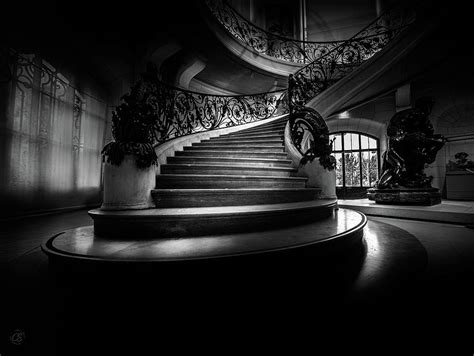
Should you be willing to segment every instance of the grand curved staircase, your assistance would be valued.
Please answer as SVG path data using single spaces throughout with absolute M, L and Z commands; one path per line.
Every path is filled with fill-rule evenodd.
M 156 208 L 139 210 L 108 210 L 98 209 L 88 212 L 95 224 L 67 231 L 54 236 L 42 247 L 52 263 L 66 264 L 80 262 L 107 264 L 124 263 L 128 265 L 155 264 L 159 266 L 166 262 L 177 262 L 227 260 L 248 260 L 249 256 L 303 257 L 312 259 L 326 257 L 330 258 L 361 244 L 366 218 L 359 212 L 337 208 L 337 199 L 319 199 L 319 187 L 308 187 L 308 180 L 300 166 L 309 162 L 327 170 L 332 170 L 331 151 L 327 126 L 319 113 L 308 106 L 312 100 L 331 86 L 359 68 L 409 25 L 414 21 L 411 12 L 387 12 L 350 39 L 323 53 L 306 66 L 289 76 L 288 90 L 237 96 L 208 95 L 175 88 L 158 80 L 154 72 L 145 73 L 142 83 L 157 106 L 153 108 L 154 116 L 153 136 L 157 145 L 191 134 L 256 122 L 289 113 L 268 123 L 200 141 L 177 151 L 162 164 L 156 179 L 156 187 L 151 192 Z
M 83 260 L 107 262 L 121 262 L 131 260 L 136 263 L 147 262 L 184 261 L 236 257 L 273 253 L 280 254 L 312 251 L 313 255 L 324 254 L 330 249 L 352 246 L 361 241 L 366 220 L 364 215 L 354 211 L 337 209 L 337 199 L 319 199 L 319 188 L 307 187 L 307 178 L 296 176 L 297 170 L 287 156 L 284 144 L 284 128 L 287 122 L 286 117 L 254 128 L 223 135 L 193 144 L 167 158 L 167 163 L 162 165 L 156 179 L 156 188 L 151 193 L 156 205 L 155 209 L 111 211 L 97 209 L 89 212 L 94 221 L 94 227 L 85 227 L 68 231 L 51 239 L 42 247 L 52 260 L 66 261 Z

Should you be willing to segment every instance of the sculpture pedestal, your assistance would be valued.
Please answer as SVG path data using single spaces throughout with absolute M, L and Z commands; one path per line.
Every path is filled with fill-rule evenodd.
M 368 200 L 373 200 L 377 203 L 384 204 L 415 205 L 435 205 L 441 203 L 441 195 L 438 188 L 408 188 L 386 189 L 380 189 L 372 188 L 367 191 Z

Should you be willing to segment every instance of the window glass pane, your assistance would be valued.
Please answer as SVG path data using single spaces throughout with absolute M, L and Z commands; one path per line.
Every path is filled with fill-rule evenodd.
M 370 156 L 369 175 L 370 185 L 373 186 L 373 185 L 378 178 L 378 166 L 377 151 L 370 151 Z
M 343 173 L 342 169 L 343 165 L 343 158 L 342 153 L 335 153 L 333 154 L 336 160 L 336 186 L 343 186 Z
M 330 138 L 332 141 L 334 138 L 333 145 L 333 151 L 342 151 L 342 138 L 340 134 L 335 134 L 337 135 L 331 135 Z
M 351 134 L 347 133 L 344 133 L 344 150 L 352 150 L 351 138 Z
M 367 136 L 361 135 L 361 149 L 369 149 L 369 137 Z
M 346 186 L 360 186 L 360 169 L 359 152 L 353 152 L 344 154 L 345 162 L 344 161 L 345 167 L 345 182 Z
M 369 152 L 367 151 L 363 151 L 365 152 L 361 152 L 361 156 L 362 174 L 362 186 L 367 187 L 371 186 L 370 185 L 370 181 L 369 177 L 370 175 L 370 171 L 369 166 L 370 168 L 370 163 Z
M 369 148 L 372 149 L 376 149 L 377 147 L 377 141 L 375 139 L 371 138 L 369 138 Z
M 356 134 L 352 133 L 351 136 L 352 145 L 352 149 L 359 149 L 359 134 Z

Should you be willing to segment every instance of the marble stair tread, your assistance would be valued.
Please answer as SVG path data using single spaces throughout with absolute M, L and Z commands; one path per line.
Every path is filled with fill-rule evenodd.
M 235 140 L 243 141 L 246 140 L 265 141 L 272 141 L 283 140 L 283 135 L 278 135 L 272 134 L 270 135 L 256 135 L 252 136 L 248 135 L 237 137 L 232 135 L 226 136 L 224 135 L 216 137 L 210 138 L 209 141 L 215 141 L 231 142 Z
M 206 174 L 208 172 L 215 172 L 215 174 L 234 174 L 245 175 L 246 173 L 260 175 L 285 174 L 297 173 L 297 169 L 290 167 L 260 167 L 256 166 L 234 165 L 230 163 L 222 164 L 164 164 L 160 166 L 161 173 L 174 172 L 174 174 L 179 174 L 176 172 L 186 173 L 202 172 L 202 174 Z
M 259 146 L 251 145 L 253 146 L 247 145 L 231 145 L 227 144 L 223 145 L 217 145 L 191 146 L 186 146 L 182 148 L 186 151 L 190 151 L 211 150 L 218 151 L 222 150 L 229 151 L 250 151 L 271 152 L 284 152 L 284 145 L 271 145 Z
M 284 131 L 285 130 L 280 130 L 282 131 L 274 132 L 275 131 L 269 132 L 251 132 L 243 133 L 245 132 L 232 133 L 219 136 L 215 137 L 216 138 L 247 138 L 245 137 L 251 138 L 255 137 L 258 138 L 279 137 L 283 137 Z
M 291 203 L 275 204 L 249 205 L 242 206 L 210 207 L 169 208 L 157 209 L 125 210 L 108 210 L 94 209 L 88 212 L 91 215 L 97 217 L 118 217 L 134 219 L 141 218 L 145 219 L 153 217 L 165 217 L 188 216 L 192 217 L 207 216 L 220 216 L 249 215 L 257 213 L 262 213 L 282 211 L 293 211 L 304 210 L 319 207 L 331 207 L 336 205 L 338 199 L 321 199 L 317 200 Z
M 167 157 L 167 164 L 179 163 L 179 164 L 183 163 L 192 164 L 196 163 L 199 164 L 203 163 L 208 164 L 217 164 L 217 165 L 230 162 L 234 165 L 251 165 L 268 166 L 272 167 L 277 166 L 290 166 L 293 161 L 286 159 L 255 158 L 240 158 L 236 157 L 232 158 L 224 157 L 215 157 L 211 156 L 207 157 L 193 156 L 195 157 L 183 156 L 176 156 L 174 157 Z
M 243 130 L 236 133 L 227 134 L 230 136 L 254 135 L 269 135 L 267 134 L 277 135 L 275 134 L 282 135 L 284 132 L 284 128 L 273 128 L 275 129 L 267 128 L 260 128 L 262 129 L 258 129 L 247 131 Z
M 193 143 L 193 145 L 250 145 L 263 145 L 263 146 L 267 145 L 271 146 L 276 145 L 284 145 L 283 138 L 274 140 L 251 139 L 243 139 L 245 138 L 240 139 L 232 138 L 233 139 L 222 140 L 216 139 L 204 140 L 197 143 Z
M 231 151 L 223 150 L 218 150 L 201 149 L 197 150 L 187 150 L 174 152 L 176 156 L 194 156 L 198 155 L 213 156 L 237 157 L 244 158 L 246 157 L 251 158 L 259 157 L 266 158 L 287 158 L 287 152 L 266 152 L 244 151 L 239 151 L 235 150 Z
M 156 176 L 157 188 L 222 188 L 251 187 L 301 187 L 301 188 L 305 187 L 308 178 L 304 177 L 265 176 L 253 175 L 239 175 L 205 174 L 161 174 Z
M 201 142 L 198 143 L 192 145 L 194 146 L 184 146 L 183 148 L 184 150 L 188 149 L 192 149 L 203 148 L 208 150 L 212 148 L 219 149 L 231 150 L 236 149 L 249 149 L 256 150 L 269 149 L 273 149 L 280 152 L 283 148 L 281 144 L 276 144 L 254 145 L 250 145 L 246 144 L 244 145 L 240 145 L 233 143 L 211 143 L 204 145 L 199 145 Z

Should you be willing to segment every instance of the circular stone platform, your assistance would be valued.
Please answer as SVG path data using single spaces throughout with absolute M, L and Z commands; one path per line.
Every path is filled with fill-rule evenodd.
M 131 236 L 127 239 L 121 238 L 117 240 L 94 236 L 93 226 L 86 226 L 68 230 L 53 237 L 42 245 L 42 249 L 48 256 L 50 261 L 77 262 L 125 263 L 129 264 L 174 262 L 210 260 L 253 256 L 291 254 L 305 253 L 327 255 L 334 251 L 339 251 L 362 241 L 363 229 L 367 222 L 366 217 L 362 213 L 346 209 L 337 209 L 330 217 L 313 223 L 271 230 L 247 233 L 206 236 L 156 239 L 152 240 L 144 240 L 137 236 Z

